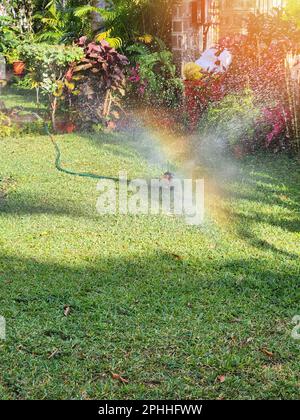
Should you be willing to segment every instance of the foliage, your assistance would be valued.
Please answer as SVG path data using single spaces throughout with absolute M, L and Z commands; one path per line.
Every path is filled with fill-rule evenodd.
M 104 40 L 109 43 L 109 45 L 113 48 L 117 49 L 122 47 L 123 42 L 121 38 L 119 37 L 111 37 L 111 30 L 106 31 L 102 32 L 101 32 L 95 36 L 95 40 L 96 42 L 100 42 L 103 40 Z
M 128 64 L 127 58 L 123 55 L 119 53 L 104 40 L 97 43 L 95 42 L 89 42 L 86 37 L 81 37 L 78 43 L 79 46 L 84 49 L 85 56 L 82 62 L 82 66 L 78 66 L 74 71 L 77 72 L 89 70 L 90 76 L 93 74 L 99 76 L 101 82 L 100 89 L 106 90 L 111 89 L 115 91 L 120 91 L 124 83 L 124 74 L 123 72 L 124 66 Z
M 12 18 L 8 16 L 0 16 L 0 53 L 4 53 L 4 54 L 18 46 L 20 33 L 18 26 L 17 26 Z
M 41 10 L 37 10 L 34 16 L 36 33 L 38 41 L 43 42 L 48 42 L 53 44 L 71 42 L 83 34 L 84 30 L 88 30 L 90 23 L 83 19 L 78 18 L 74 12 L 79 2 L 59 0 L 50 0 Z
M 266 144 L 268 147 L 272 147 L 276 149 L 279 145 L 281 149 L 285 149 L 289 146 L 289 142 L 285 135 L 288 128 L 289 121 L 291 120 L 291 116 L 288 109 L 283 108 L 281 104 L 277 104 L 279 105 L 269 108 L 264 108 L 262 111 L 262 118 L 258 122 L 258 126 L 261 127 L 266 126 L 267 135 L 266 136 Z M 283 142 L 281 141 L 283 136 Z
M 20 44 L 14 48 L 11 48 L 7 50 L 4 54 L 5 58 L 6 56 L 7 61 L 9 64 L 13 64 L 15 62 L 20 60 L 21 52 L 21 48 Z
M 63 87 L 67 86 L 70 90 L 75 89 L 73 85 L 69 83 L 66 76 L 66 72 L 71 64 L 79 61 L 83 58 L 83 53 L 82 49 L 76 46 L 54 45 L 42 44 L 24 44 L 22 48 L 22 57 L 26 63 L 30 73 L 30 77 L 33 87 L 41 89 L 43 93 L 47 95 L 49 99 L 52 112 L 52 122 L 55 127 L 55 117 L 58 105 L 58 99 L 62 96 Z
M 272 15 L 265 15 L 251 16 L 248 22 L 248 35 L 237 36 L 226 40 L 223 45 L 229 48 L 233 54 L 233 63 L 224 78 L 223 88 L 226 93 L 239 93 L 248 87 L 252 90 L 255 102 L 262 108 L 288 110 L 285 114 L 284 132 L 273 124 L 270 132 L 266 134 L 266 145 L 274 143 L 276 135 L 282 140 L 282 136 L 286 138 L 286 144 L 290 144 L 290 138 L 294 138 L 297 147 L 299 135 L 295 130 L 300 120 L 300 111 L 297 107 L 293 97 L 295 90 L 291 88 L 290 75 L 287 69 L 287 54 L 291 52 L 297 53 L 299 49 L 300 33 L 294 21 L 286 20 L 280 11 Z M 270 126 L 270 122 L 265 112 L 265 125 Z M 268 134 L 273 137 L 270 143 Z
M 48 94 L 54 94 L 57 88 L 57 81 L 62 80 L 68 67 L 71 63 L 79 61 L 83 57 L 83 53 L 82 49 L 76 46 L 55 45 L 51 45 L 44 43 L 37 43 L 35 44 L 24 44 L 22 47 L 21 57 L 25 60 L 31 72 L 35 74 L 36 81 L 40 82 L 42 90 Z
M 69 21 L 69 17 L 67 12 L 64 8 L 62 2 L 50 1 L 43 12 L 35 14 L 34 19 L 40 23 L 41 30 L 37 33 L 37 37 L 38 41 L 43 42 L 47 42 L 56 44 L 61 42 L 67 38 L 67 32 L 66 28 Z
M 95 1 L 71 0 L 50 0 L 37 2 L 34 19 L 34 28 L 37 34 L 39 41 L 45 41 L 53 43 L 68 42 L 85 35 L 90 39 L 94 39 L 99 41 L 105 38 L 110 45 L 115 48 L 120 47 L 124 39 L 126 45 L 130 44 L 135 41 L 138 37 L 147 33 L 152 33 L 169 39 L 170 29 L 170 24 L 171 2 L 166 0 L 161 0 L 153 7 L 153 2 L 149 1 L 114 0 L 107 4 L 105 8 L 97 6 Z
M 70 84 L 75 80 L 77 95 L 72 94 L 70 98 L 73 107 L 79 111 L 78 117 L 83 124 L 90 123 L 99 123 L 104 119 L 109 117 L 112 105 L 117 97 L 124 95 L 125 91 L 124 89 L 125 79 L 124 68 L 128 65 L 128 61 L 126 57 L 119 53 L 104 40 L 97 43 L 88 41 L 87 37 L 82 37 L 79 41 L 78 45 L 84 50 L 84 57 L 79 64 L 75 66 L 71 66 L 65 76 Z
M 130 68 L 128 72 L 128 81 L 130 85 L 131 90 L 134 95 L 138 94 L 139 95 L 135 96 L 139 98 L 144 96 L 147 86 L 147 81 L 141 79 L 140 71 L 140 67 L 139 64 L 134 65 L 136 66 Z
M 182 80 L 176 76 L 176 68 L 173 62 L 173 57 L 171 52 L 167 50 L 152 52 L 146 47 L 143 45 L 134 45 L 127 48 L 127 51 L 136 53 L 133 61 L 134 65 L 131 69 L 129 75 L 129 81 L 134 93 L 137 91 L 144 94 L 144 100 L 152 102 L 159 105 L 174 106 L 178 105 L 183 88 Z
M 215 141 L 220 142 L 224 145 L 233 146 L 239 143 L 239 142 L 244 143 L 252 141 L 255 131 L 256 125 L 256 121 L 260 113 L 259 109 L 256 107 L 253 92 L 247 89 L 237 94 L 229 94 L 220 101 L 216 103 L 212 103 L 208 108 L 201 120 L 199 128 L 201 134 Z
M 294 20 L 299 28 L 300 28 L 300 5 L 299 0 L 287 0 L 285 7 L 286 13 L 289 20 Z
M 57 43 L 69 43 L 84 35 L 91 39 L 95 39 L 95 41 L 100 41 L 104 39 L 113 47 L 118 48 L 122 46 L 122 41 L 120 37 L 111 37 L 111 30 L 101 31 L 99 27 L 95 27 L 94 20 L 94 16 L 96 12 L 111 16 L 111 12 L 92 5 L 83 1 L 61 0 L 51 0 L 44 8 L 40 7 L 40 10 L 36 12 L 34 17 L 35 21 L 35 27 L 37 34 L 37 39 L 42 42 Z
M 13 25 L 18 28 L 18 31 L 25 36 L 33 32 L 33 18 L 34 0 L 2 0 L 2 4 L 6 13 L 6 16 L 13 19 Z
M 151 0 L 112 0 L 105 9 L 94 6 L 94 2 L 88 2 L 88 4 L 77 8 L 75 15 L 82 18 L 88 15 L 90 21 L 93 14 L 100 16 L 107 30 L 111 30 L 112 37 L 121 37 L 126 45 L 130 45 L 140 37 L 146 34 L 151 34 L 163 39 L 167 42 L 169 41 L 171 29 L 171 16 L 172 10 L 175 0 L 157 0 L 154 2 Z
M 227 46 L 231 49 L 234 59 L 226 78 L 225 82 L 227 90 L 232 91 L 237 91 L 242 89 L 249 84 L 259 99 L 263 101 L 269 96 L 281 98 L 282 90 L 278 87 L 284 85 L 285 81 L 285 69 L 284 65 L 287 52 L 296 44 L 298 32 L 290 23 L 283 20 L 280 13 L 273 16 L 260 15 L 256 16 L 251 16 L 248 23 L 248 35 L 241 36 L 237 36 L 227 41 Z M 270 77 L 271 74 L 276 77 Z
M 7 115 L 1 112 L 0 113 L 0 138 L 3 138 L 8 137 L 12 135 L 14 131 L 11 120 Z
M 24 113 L 17 111 L 14 113 L 13 109 L 11 114 L 0 112 L 0 138 L 11 137 L 19 137 L 24 135 L 31 134 L 42 135 L 44 132 L 44 123 L 42 119 L 36 119 L 31 117 L 33 116 L 29 113 Z

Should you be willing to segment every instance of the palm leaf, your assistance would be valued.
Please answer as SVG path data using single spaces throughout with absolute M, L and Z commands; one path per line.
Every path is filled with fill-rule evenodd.
M 123 43 L 121 38 L 119 37 L 110 37 L 110 35 L 112 31 L 112 29 L 108 30 L 108 31 L 100 33 L 95 37 L 95 41 L 100 42 L 103 40 L 107 41 L 110 45 L 111 47 L 116 49 L 121 48 L 121 47 Z
M 105 19 L 109 19 L 110 20 L 114 19 L 114 18 L 116 14 L 114 11 L 109 11 L 103 8 L 101 8 L 89 5 L 86 5 L 78 7 L 74 10 L 74 16 L 81 18 L 85 17 L 91 13 L 96 13 L 100 15 Z
M 40 42 L 60 42 L 60 41 L 62 37 L 62 33 L 61 32 L 57 33 L 59 32 L 52 30 L 54 31 L 48 30 L 50 31 L 44 31 L 43 33 L 36 35 L 36 39 Z

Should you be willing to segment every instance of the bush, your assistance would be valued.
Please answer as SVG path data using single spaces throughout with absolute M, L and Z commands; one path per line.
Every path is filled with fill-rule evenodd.
M 3 138 L 11 136 L 14 132 L 14 128 L 12 125 L 11 119 L 5 114 L 1 112 L 0 113 L 0 138 Z
M 0 138 L 11 137 L 13 136 L 16 137 L 29 134 L 37 134 L 41 135 L 45 133 L 44 121 L 35 114 L 20 111 L 16 109 L 10 109 L 0 113 Z
M 76 88 L 67 98 L 71 104 L 71 110 L 76 113 L 76 120 L 84 126 L 88 126 L 92 124 L 104 123 L 110 118 L 112 109 L 114 104 L 116 105 L 119 97 L 125 95 L 125 77 L 124 70 L 128 63 L 127 59 L 124 55 L 120 54 L 104 40 L 98 42 L 89 42 L 86 37 L 82 37 L 79 41 L 79 46 L 84 50 L 84 57 L 79 64 L 70 67 L 66 75 L 68 82 L 76 84 Z
M 15 24 L 13 19 L 7 16 L 0 16 L 0 53 L 5 54 L 9 51 L 17 47 L 19 40 L 20 33 L 18 28 Z
M 143 45 L 133 45 L 127 49 L 132 55 L 134 65 L 131 69 L 128 77 L 130 92 L 136 98 L 143 99 L 145 102 L 168 107 L 176 107 L 181 101 L 183 89 L 183 83 L 181 79 L 176 76 L 176 68 L 173 62 L 173 57 L 171 52 L 167 50 L 156 51 L 152 52 Z
M 256 128 L 256 123 L 257 119 L 260 114 L 260 110 L 255 106 L 253 92 L 247 88 L 242 93 L 236 94 L 228 94 L 224 99 L 217 103 L 211 104 L 202 118 L 199 125 L 200 133 L 205 137 L 221 142 L 223 146 L 227 146 L 231 147 L 240 143 L 244 145 L 253 141 Z
M 37 89 L 37 94 L 41 88 L 42 93 L 48 96 L 50 106 L 53 125 L 55 128 L 55 118 L 59 103 L 59 98 L 61 98 L 65 87 L 71 90 L 75 87 L 67 81 L 68 79 L 66 75 L 67 71 L 72 64 L 81 60 L 84 54 L 82 49 L 76 46 L 54 45 L 50 45 L 41 43 L 43 44 L 25 44 L 22 49 L 21 58 L 26 62 L 32 86 Z
M 252 90 L 255 100 L 259 107 L 265 110 L 260 121 L 261 127 L 257 127 L 261 133 L 265 132 L 264 144 L 269 147 L 284 149 L 288 147 L 300 152 L 299 130 L 300 122 L 300 109 L 298 99 L 299 91 L 298 74 L 295 81 L 293 75 L 297 70 L 297 64 L 299 51 L 300 31 L 294 19 L 289 19 L 278 11 L 271 15 L 254 15 L 249 18 L 247 31 L 247 35 L 236 36 L 231 39 L 226 39 L 224 43 L 231 51 L 233 55 L 233 62 L 229 70 L 224 77 L 223 86 L 225 92 L 231 94 L 238 94 L 248 87 Z M 260 140 L 260 136 L 256 138 Z

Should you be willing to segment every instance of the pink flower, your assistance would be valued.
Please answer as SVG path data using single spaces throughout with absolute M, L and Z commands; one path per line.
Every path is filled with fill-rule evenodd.
M 277 136 L 278 136 L 283 133 L 286 127 L 286 122 L 290 119 L 290 115 L 289 112 L 284 109 L 281 105 L 276 106 L 278 107 L 272 108 L 265 108 L 263 111 L 266 123 L 272 126 L 272 131 L 268 134 L 266 138 L 268 146 Z

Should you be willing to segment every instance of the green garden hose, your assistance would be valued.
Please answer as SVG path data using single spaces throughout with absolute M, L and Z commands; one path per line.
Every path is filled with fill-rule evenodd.
M 56 151 L 55 166 L 58 171 L 72 176 L 82 177 L 100 180 L 110 180 L 116 182 L 120 182 L 121 180 L 120 178 L 94 174 L 92 173 L 85 173 L 77 172 L 66 169 L 61 166 L 61 152 L 59 147 L 57 143 L 55 142 L 54 137 L 50 132 L 47 124 L 45 124 L 45 131 L 46 133 L 49 137 Z M 166 179 L 170 181 L 174 176 L 173 172 L 172 174 L 168 169 L 168 171 L 164 173 L 161 179 Z M 131 180 L 126 180 L 127 184 L 131 184 Z
M 56 152 L 55 165 L 56 169 L 61 172 L 69 175 L 88 178 L 102 180 L 111 180 L 115 182 L 119 182 L 121 180 L 118 178 L 105 176 L 101 175 L 97 175 L 92 173 L 82 173 L 73 171 L 66 169 L 64 169 L 61 165 L 61 153 L 60 149 L 58 145 L 55 141 L 53 136 L 50 132 L 48 127 L 45 123 L 45 131 L 46 133 L 49 137 L 54 147 Z M 127 182 L 130 183 L 129 179 Z

